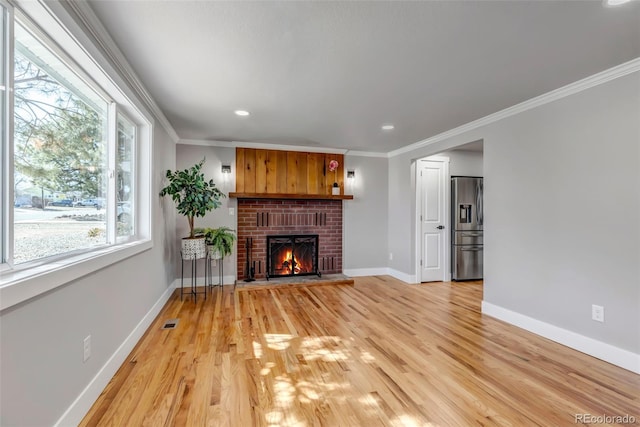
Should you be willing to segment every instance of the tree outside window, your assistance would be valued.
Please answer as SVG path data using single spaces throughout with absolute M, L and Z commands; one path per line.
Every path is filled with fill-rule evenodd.
M 107 180 L 107 149 L 106 126 L 107 103 L 74 73 L 64 63 L 23 27 L 17 23 L 15 27 L 14 77 L 14 242 L 13 255 L 15 264 L 106 244 L 108 235 L 105 211 Z

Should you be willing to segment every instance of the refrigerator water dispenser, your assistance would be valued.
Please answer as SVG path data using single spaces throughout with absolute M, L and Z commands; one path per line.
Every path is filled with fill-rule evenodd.
M 459 207 L 459 222 L 462 223 L 471 223 L 472 214 L 471 212 L 472 208 L 472 204 L 460 204 Z

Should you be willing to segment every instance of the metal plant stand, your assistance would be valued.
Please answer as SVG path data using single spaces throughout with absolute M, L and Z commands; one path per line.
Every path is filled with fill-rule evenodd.
M 209 278 L 208 284 L 211 291 L 213 286 L 212 279 L 213 275 L 211 261 L 216 260 L 219 262 L 219 266 L 218 271 L 219 281 L 218 286 L 223 287 L 223 277 L 224 279 L 223 270 L 223 263 L 224 257 L 218 258 L 220 259 L 215 259 L 211 257 L 210 252 L 207 256 L 206 269 L 205 276 Z
M 201 257 L 199 258 L 195 256 L 187 258 L 184 257 L 182 251 L 180 251 L 181 257 L 181 287 L 180 291 L 181 301 L 182 301 L 184 293 L 189 293 L 194 296 L 194 302 L 197 301 L 197 294 L 204 294 L 205 301 L 207 296 L 206 275 L 207 275 L 206 264 L 205 265 L 205 281 L 204 292 L 197 292 L 197 261 L 200 259 L 207 259 Z M 191 261 L 191 285 L 190 289 L 186 292 L 184 290 L 184 265 L 185 261 Z

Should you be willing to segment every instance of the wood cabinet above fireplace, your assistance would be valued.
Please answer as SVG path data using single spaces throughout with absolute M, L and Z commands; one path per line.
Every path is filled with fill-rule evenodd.
M 242 198 L 317 199 L 353 199 L 353 195 L 344 195 L 344 155 L 340 154 L 317 153 L 254 149 L 248 148 L 236 148 L 236 191 L 229 193 L 229 197 Z M 340 164 L 336 171 L 329 171 L 329 162 L 335 160 Z M 332 189 L 334 182 L 338 184 L 340 191 L 340 195 L 332 195 Z

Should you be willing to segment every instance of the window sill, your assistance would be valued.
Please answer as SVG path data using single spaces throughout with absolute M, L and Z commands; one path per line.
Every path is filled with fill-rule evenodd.
M 24 270 L 3 271 L 0 276 L 0 311 L 4 310 L 98 270 L 152 248 L 152 240 L 144 240 L 117 246 L 113 246 L 89 253 L 75 256 Z

